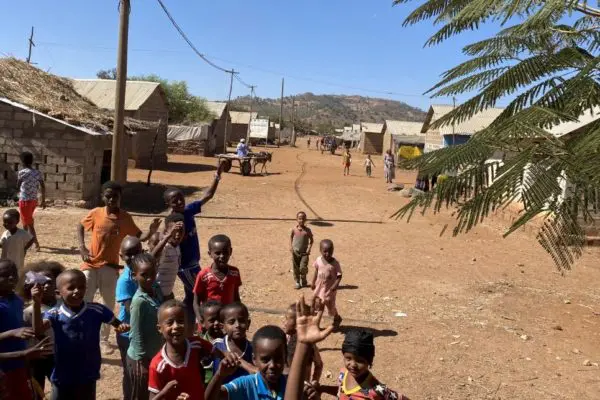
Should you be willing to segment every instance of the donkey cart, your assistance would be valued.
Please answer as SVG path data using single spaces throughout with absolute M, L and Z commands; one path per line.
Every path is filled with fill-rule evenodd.
M 232 153 L 214 155 L 218 158 L 220 164 L 223 160 L 225 162 L 224 171 L 229 172 L 233 165 L 234 161 L 237 161 L 237 168 L 239 168 L 240 172 L 243 176 L 248 176 L 252 173 L 256 173 L 256 164 L 262 164 L 261 173 L 266 170 L 266 163 L 271 161 L 272 154 L 268 152 L 261 152 L 257 153 L 249 153 L 245 158 Z

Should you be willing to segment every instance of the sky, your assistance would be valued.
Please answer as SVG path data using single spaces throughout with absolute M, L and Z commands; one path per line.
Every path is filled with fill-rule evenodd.
M 215 63 L 227 69 L 235 69 L 243 81 L 256 87 L 256 96 L 276 98 L 281 94 L 281 79 L 285 77 L 285 95 L 309 92 L 320 94 L 355 94 L 399 100 L 423 109 L 433 103 L 452 104 L 452 98 L 428 98 L 422 94 L 436 83 L 442 73 L 465 59 L 461 52 L 462 47 L 493 32 L 489 27 L 465 34 L 434 47 L 423 47 L 426 40 L 436 30 L 430 20 L 409 28 L 401 26 L 405 17 L 420 1 L 394 6 L 391 0 L 211 0 L 162 0 L 174 18 L 198 49 Z M 24 0 L 15 1 L 1 0 L 3 21 L 0 25 L 0 54 L 26 59 L 31 26 L 35 27 L 32 61 L 39 67 L 58 75 L 76 78 L 94 78 L 98 70 L 116 66 L 119 15 L 118 0 L 66 0 L 56 1 Z M 129 34 L 128 75 L 155 74 L 170 80 L 186 80 L 193 94 L 212 100 L 226 100 L 229 87 L 229 75 L 206 64 L 191 50 L 172 25 L 156 0 L 132 0 Z M 248 95 L 249 89 L 234 80 L 233 97 Z

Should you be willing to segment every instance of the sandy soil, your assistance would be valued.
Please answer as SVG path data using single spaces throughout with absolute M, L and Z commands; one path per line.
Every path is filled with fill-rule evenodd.
M 326 221 L 312 226 L 317 239 L 330 238 L 336 243 L 336 254 L 345 273 L 337 304 L 344 319 L 342 331 L 352 327 L 366 327 L 375 331 L 377 348 L 373 371 L 382 381 L 415 399 L 599 399 L 600 371 L 597 365 L 584 366 L 584 361 L 600 362 L 600 317 L 593 313 L 600 310 L 598 251 L 590 248 L 571 272 L 560 276 L 550 259 L 532 237 L 519 231 L 506 239 L 501 238 L 502 222 L 490 221 L 466 235 L 455 238 L 439 235 L 444 225 L 453 221 L 447 214 L 417 216 L 410 222 L 391 220 L 387 217 L 407 201 L 396 193 L 387 192 L 382 176 L 382 158 L 375 157 L 375 174 L 370 180 L 364 176 L 361 156 L 356 154 L 351 177 L 343 177 L 340 157 L 306 150 L 303 141 L 300 149 L 276 148 L 268 176 L 241 177 L 235 169 L 224 176 L 215 198 L 206 207 L 198 221 L 203 252 L 208 238 L 215 233 L 229 234 L 235 247 L 231 263 L 241 269 L 243 283 L 242 298 L 252 309 L 252 331 L 267 323 L 281 324 L 283 308 L 298 297 L 291 278 L 287 238 L 297 210 L 306 210 L 310 218 Z M 38 212 L 36 220 L 44 252 L 29 255 L 30 259 L 47 258 L 60 260 L 72 268 L 78 265 L 75 224 L 85 214 L 84 210 L 54 207 Z M 215 160 L 192 156 L 171 156 L 169 170 L 153 172 L 153 183 L 184 186 L 190 200 L 201 196 L 200 189 L 212 182 Z M 98 391 L 98 399 L 118 399 L 120 392 L 120 364 L 117 353 L 105 359 Z M 341 353 L 342 333 L 335 333 L 321 347 L 326 370 L 323 382 L 332 384 L 342 364 Z M 130 209 L 160 211 L 160 185 L 149 195 L 138 183 L 127 193 Z M 130 170 L 130 181 L 145 181 L 147 170 Z M 136 213 L 135 220 L 145 229 L 151 220 L 147 214 Z M 397 181 L 413 182 L 415 176 L 403 172 Z M 175 293 L 183 294 L 179 282 Z M 406 317 L 394 316 L 401 311 Z

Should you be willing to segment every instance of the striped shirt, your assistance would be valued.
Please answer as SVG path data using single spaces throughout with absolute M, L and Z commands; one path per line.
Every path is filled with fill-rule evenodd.
M 180 265 L 181 259 L 181 253 L 178 245 L 176 248 L 169 243 L 167 243 L 161 253 L 157 275 L 157 281 L 161 288 L 164 297 L 172 294 L 175 282 Z

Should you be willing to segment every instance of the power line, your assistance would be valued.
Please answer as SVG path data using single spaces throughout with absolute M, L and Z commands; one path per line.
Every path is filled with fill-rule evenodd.
M 236 80 L 244 86 L 252 90 L 256 87 L 256 85 L 252 85 L 248 84 L 239 77 L 239 74 L 236 74 L 235 77 Z

